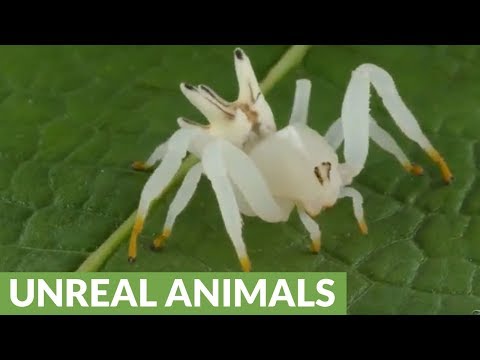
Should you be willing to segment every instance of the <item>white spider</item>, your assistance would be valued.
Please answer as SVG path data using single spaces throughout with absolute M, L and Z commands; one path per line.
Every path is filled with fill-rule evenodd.
M 359 66 L 353 73 L 347 88 L 341 111 L 341 118 L 334 122 L 324 137 L 306 125 L 311 86 L 309 80 L 298 80 L 292 112 L 288 126 L 276 132 L 270 109 L 262 96 L 249 61 L 243 52 L 237 48 L 235 62 L 240 88 L 239 101 L 230 104 L 225 102 L 206 87 L 181 86 L 183 93 L 209 119 L 210 127 L 204 127 L 180 120 L 181 129 L 155 151 L 147 162 L 147 166 L 151 166 L 158 160 L 163 160 L 147 183 L 142 193 L 138 214 L 132 234 L 129 251 L 130 259 L 134 259 L 137 236 L 141 229 L 151 201 L 161 193 L 180 167 L 182 158 L 190 151 L 202 161 L 190 169 L 170 206 L 162 235 L 154 241 L 154 248 L 160 248 L 170 233 L 176 218 L 189 202 L 203 172 L 210 180 L 216 195 L 226 229 L 233 243 L 243 271 L 250 271 L 251 265 L 242 236 L 242 215 L 259 217 L 266 222 L 285 222 L 295 207 L 302 223 L 310 234 L 312 251 L 316 253 L 320 250 L 320 228 L 312 218 L 318 215 L 323 209 L 331 207 L 341 198 L 348 197 L 352 199 L 354 214 L 363 233 L 368 232 L 363 213 L 363 198 L 357 190 L 349 186 L 363 168 L 367 157 L 369 137 L 386 151 L 394 155 L 407 171 L 417 175 L 424 171 L 411 163 L 392 137 L 376 123 L 369 114 L 370 84 L 374 86 L 394 120 L 407 137 L 419 144 L 440 167 L 445 182 L 449 183 L 453 178 L 448 166 L 423 133 L 414 117 L 402 101 L 391 77 L 386 71 L 374 65 L 366 64 Z M 345 163 L 340 164 L 335 152 L 344 140 Z M 222 126 L 219 131 L 213 131 L 218 121 Z
M 249 59 L 241 49 L 234 49 L 234 62 L 239 88 L 239 95 L 235 102 L 227 102 L 206 85 L 195 86 L 183 83 L 179 87 L 187 99 L 208 119 L 209 125 L 202 125 L 183 118 L 177 120 L 180 127 L 168 140 L 157 147 L 146 162 L 133 162 L 132 167 L 137 170 L 146 170 L 152 168 L 158 161 L 162 160 L 147 182 L 142 192 L 135 223 L 131 235 L 128 253 L 130 262 L 135 261 L 137 250 L 137 237 L 141 231 L 152 201 L 160 195 L 176 173 L 187 152 L 191 152 L 203 161 L 190 169 L 169 209 L 163 233 L 153 243 L 155 249 L 161 248 L 169 235 L 176 218 L 190 200 L 203 172 L 209 177 L 217 194 L 225 223 L 230 224 L 237 221 L 235 215 L 224 215 L 224 203 L 229 200 L 230 193 L 226 194 L 228 200 L 223 200 L 223 193 L 232 191 L 232 185 L 226 174 L 227 169 L 232 167 L 231 157 L 239 157 L 239 164 L 247 163 L 250 167 L 254 166 L 242 150 L 249 150 L 262 138 L 276 131 L 276 126 L 272 112 L 261 91 Z M 236 223 L 226 227 L 234 242 L 238 253 L 246 255 L 241 258 L 247 259 L 245 247 L 242 239 L 231 233 L 232 226 L 242 226 Z M 265 194 L 269 194 L 268 188 L 256 169 L 252 169 L 261 182 L 261 188 Z

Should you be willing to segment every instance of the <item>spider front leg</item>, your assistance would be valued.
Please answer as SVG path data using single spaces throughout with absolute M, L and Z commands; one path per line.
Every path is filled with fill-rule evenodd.
M 256 216 L 267 222 L 275 223 L 287 220 L 291 209 L 288 205 L 281 206 L 274 198 L 263 176 L 251 158 L 244 152 L 227 141 L 220 140 L 218 145 L 221 150 L 222 156 L 222 162 L 218 165 L 225 168 L 230 179 L 242 196 L 242 201 L 246 202 L 250 211 Z
M 423 169 L 416 164 L 412 164 L 393 138 L 383 129 L 378 125 L 374 119 L 370 115 L 369 132 L 369 137 L 383 149 L 395 156 L 402 165 L 405 170 L 415 175 L 419 175 L 423 174 Z M 292 110 L 289 122 L 290 125 L 297 124 L 307 124 L 308 116 L 309 102 L 311 90 L 311 82 L 306 79 L 302 79 L 296 81 L 296 88 Z M 329 128 L 325 136 L 330 145 L 336 150 L 340 147 L 344 139 L 342 123 L 342 119 L 338 118 Z
M 221 145 L 220 141 L 216 141 L 206 147 L 202 155 L 202 163 L 204 171 L 211 183 L 216 196 L 217 200 L 225 226 L 227 232 L 234 246 L 235 250 L 243 271 L 248 273 L 251 269 L 251 264 L 242 235 L 242 227 L 243 223 L 238 205 L 236 201 L 234 192 L 223 161 Z
M 129 244 L 128 255 L 129 262 L 135 262 L 137 251 L 137 240 L 138 236 L 143 229 L 144 221 L 148 213 L 152 201 L 158 197 L 165 189 L 177 172 L 181 165 L 182 160 L 185 156 L 192 140 L 195 136 L 199 135 L 198 131 L 191 129 L 180 129 L 172 135 L 167 144 L 166 152 L 161 163 L 153 173 L 148 180 L 142 191 L 139 205 Z

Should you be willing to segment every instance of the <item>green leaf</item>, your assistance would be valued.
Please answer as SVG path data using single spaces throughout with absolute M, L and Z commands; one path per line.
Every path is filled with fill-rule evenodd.
M 322 229 L 322 251 L 318 256 L 308 253 L 308 235 L 293 212 L 287 224 L 268 224 L 256 218 L 245 218 L 244 236 L 255 271 L 348 271 L 348 311 L 353 314 L 470 314 L 480 307 L 480 190 L 478 178 L 480 125 L 477 107 L 480 57 L 478 47 L 382 46 L 319 46 L 311 49 L 300 65 L 273 87 L 267 97 L 280 127 L 285 125 L 290 113 L 296 78 L 309 77 L 313 83 L 309 123 L 322 134 L 339 115 L 343 96 L 352 70 L 361 63 L 372 62 L 392 73 L 403 98 L 436 148 L 445 156 L 456 178 L 449 187 L 443 184 L 438 170 L 421 149 L 401 135 L 375 95 L 372 104 L 372 115 L 396 138 L 411 160 L 424 166 L 425 176 L 417 177 L 406 174 L 394 159 L 371 144 L 367 166 L 353 184 L 363 194 L 369 236 L 359 234 L 349 199 L 341 200 L 317 219 Z M 178 88 L 179 82 L 206 83 L 231 100 L 236 96 L 236 88 L 231 47 L 4 47 L 0 49 L 0 223 L 0 271 L 73 271 L 128 218 L 137 205 L 142 187 L 149 175 L 129 170 L 130 161 L 144 159 L 177 128 L 175 120 L 179 115 L 201 120 L 199 114 L 182 96 Z M 127 263 L 126 240 L 103 267 L 104 271 L 239 271 L 239 265 L 223 224 L 215 197 L 208 180 L 202 179 L 200 186 L 186 210 L 179 217 L 164 252 L 154 253 L 148 249 L 152 239 L 161 231 L 168 206 L 174 194 L 170 192 L 151 212 L 139 241 L 139 253 L 136 264 Z M 243 47 L 250 56 L 259 77 L 263 78 L 288 47 Z

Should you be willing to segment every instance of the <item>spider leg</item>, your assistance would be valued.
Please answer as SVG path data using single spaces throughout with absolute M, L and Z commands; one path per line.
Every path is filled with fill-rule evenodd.
M 242 193 L 238 187 L 234 182 L 233 184 L 233 188 L 235 195 L 236 200 L 240 210 L 241 214 L 247 216 L 251 217 L 255 217 L 257 216 L 250 206 Z
M 374 142 L 378 144 L 382 149 L 391 154 L 397 159 L 407 172 L 411 173 L 414 175 L 423 175 L 423 169 L 419 165 L 413 164 L 410 161 L 402 150 L 390 134 L 378 125 L 376 121 L 371 117 L 370 126 L 370 136 Z
M 354 215 L 357 220 L 360 229 L 363 234 L 368 234 L 368 228 L 364 218 L 363 203 L 363 198 L 361 194 L 355 189 L 351 187 L 343 187 L 339 195 L 339 198 L 349 197 L 353 200 L 353 205 Z
M 311 81 L 306 79 L 302 79 L 296 81 L 296 89 L 294 97 L 294 103 L 292 108 L 292 112 L 290 117 L 289 124 L 299 123 L 303 124 L 307 124 L 308 118 L 309 103 L 311 90 Z
M 165 223 L 163 229 L 162 234 L 153 240 L 152 249 L 157 250 L 163 247 L 165 242 L 170 235 L 177 217 L 186 207 L 191 199 L 197 187 L 203 172 L 202 166 L 200 163 L 195 165 L 189 170 L 184 179 L 172 202 L 169 207 Z
M 419 166 L 415 164 L 412 164 L 405 154 L 391 135 L 378 125 L 378 124 L 370 115 L 369 132 L 370 138 L 385 151 L 391 154 L 397 159 L 407 172 L 409 172 L 415 175 L 419 175 L 423 174 L 423 169 Z M 343 141 L 343 130 L 341 121 L 341 117 L 333 123 L 328 130 L 325 136 L 328 143 L 336 150 L 338 149 Z
M 342 118 L 339 118 L 331 125 L 324 136 L 327 141 L 332 147 L 335 151 L 340 147 L 344 139 L 343 132 L 342 122 Z
M 207 130 L 209 129 L 209 125 L 204 125 L 188 119 L 183 117 L 179 117 L 177 120 L 177 122 L 181 129 L 182 128 L 187 128 L 200 129 Z
M 137 161 L 133 162 L 131 166 L 134 170 L 143 171 L 147 171 L 154 167 L 156 163 L 162 160 L 167 150 L 168 139 L 167 141 L 159 145 L 145 162 L 141 161 Z M 185 118 L 180 117 L 176 120 L 181 129 L 182 128 L 198 129 L 208 131 L 209 126 L 200 124 Z
M 155 170 L 150 177 L 143 188 L 137 213 L 130 239 L 128 254 L 130 263 L 135 261 L 137 249 L 137 238 L 143 228 L 144 222 L 149 210 L 151 202 L 159 196 L 165 189 L 177 172 L 181 165 L 182 160 L 185 156 L 191 141 L 199 132 L 192 129 L 179 129 L 169 139 L 166 152 L 160 165 Z
M 353 71 L 351 79 L 347 87 L 342 105 L 341 114 L 343 135 L 345 141 L 344 148 L 345 166 L 349 169 L 351 178 L 359 174 L 363 168 L 368 154 L 369 136 L 369 111 L 370 89 L 370 81 L 368 75 L 363 72 L 357 70 Z
M 229 143 L 223 140 L 218 143 L 223 155 L 223 166 L 227 169 L 227 173 L 231 180 L 251 209 L 255 214 L 263 220 L 269 222 L 274 222 L 287 221 L 289 212 L 278 204 L 271 193 L 267 183 L 253 161 L 246 153 Z
M 231 104 L 231 103 L 227 101 L 220 96 L 212 89 L 208 86 L 204 84 L 200 84 L 198 88 L 205 98 L 206 98 L 213 102 L 221 105 L 222 107 L 227 108 L 232 105 Z
M 158 161 L 162 160 L 165 155 L 167 148 L 167 142 L 163 143 L 159 145 L 145 162 L 141 161 L 134 161 L 131 165 L 131 166 L 134 170 L 143 171 L 147 171 L 151 169 Z
M 243 271 L 248 272 L 251 270 L 251 263 L 247 253 L 246 247 L 242 237 L 242 220 L 238 205 L 236 201 L 235 196 L 225 165 L 222 152 L 221 140 L 216 140 L 210 144 L 204 149 L 202 157 L 202 163 L 204 172 L 211 182 L 218 202 L 226 230 L 233 244 L 241 265 Z
M 275 200 L 269 189 L 267 184 L 255 164 L 244 152 L 223 139 L 218 139 L 205 149 L 202 155 L 202 162 L 205 173 L 212 183 L 220 208 L 227 232 L 232 240 L 243 270 L 250 271 L 251 266 L 242 236 L 241 208 L 248 210 L 249 214 L 253 214 L 268 222 L 278 222 L 287 220 L 291 209 L 287 206 L 280 206 Z
M 313 253 L 317 253 L 320 251 L 321 243 L 321 232 L 319 226 L 304 210 L 297 207 L 297 211 L 300 219 L 302 223 L 309 233 L 311 240 L 311 244 L 310 248 Z
M 382 99 L 387 110 L 390 114 L 397 125 L 407 137 L 418 144 L 439 167 L 444 181 L 448 184 L 453 180 L 453 176 L 445 160 L 440 154 L 432 145 L 423 132 L 414 116 L 404 103 L 399 94 L 392 77 L 384 70 L 376 65 L 368 64 L 364 64 L 354 71 L 357 77 L 369 79 Z

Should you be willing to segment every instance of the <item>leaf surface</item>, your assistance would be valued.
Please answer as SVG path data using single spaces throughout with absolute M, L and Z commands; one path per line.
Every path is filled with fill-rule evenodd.
M 268 224 L 257 219 L 245 218 L 244 236 L 255 271 L 347 271 L 349 314 L 469 314 L 480 307 L 480 189 L 478 181 L 480 124 L 478 103 L 480 72 L 478 47 L 409 46 L 317 46 L 312 48 L 300 65 L 281 80 L 267 96 L 280 128 L 286 124 L 291 108 L 296 79 L 306 77 L 313 81 L 309 123 L 322 134 L 339 115 L 343 97 L 352 69 L 364 62 L 376 63 L 393 75 L 401 95 L 434 145 L 446 158 L 455 176 L 454 184 L 443 186 L 439 172 L 419 147 L 400 133 L 373 91 L 372 113 L 379 123 L 393 135 L 412 161 L 425 167 L 425 176 L 414 177 L 404 172 L 395 160 L 372 143 L 366 167 L 353 184 L 363 195 L 369 235 L 360 235 L 349 199 L 343 199 L 317 218 L 322 230 L 322 252 L 315 256 L 308 252 L 309 238 L 294 212 L 287 224 Z M 136 209 L 141 189 L 149 175 L 129 169 L 131 161 L 144 159 L 177 128 L 176 117 L 181 116 L 204 121 L 178 90 L 180 81 L 208 84 L 227 99 L 234 99 L 237 91 L 232 55 L 233 46 L 0 47 L 0 223 L 0 271 L 73 271 Z M 187 209 L 180 216 L 164 251 L 155 254 L 148 249 L 151 241 L 161 230 L 173 193 L 168 194 L 150 213 L 139 243 L 139 255 L 135 264 L 127 264 L 126 241 L 103 267 L 104 271 L 239 271 L 239 266 L 233 248 L 225 231 L 216 200 L 208 180 L 204 178 Z M 286 46 L 243 46 L 261 79 L 286 50 Z

